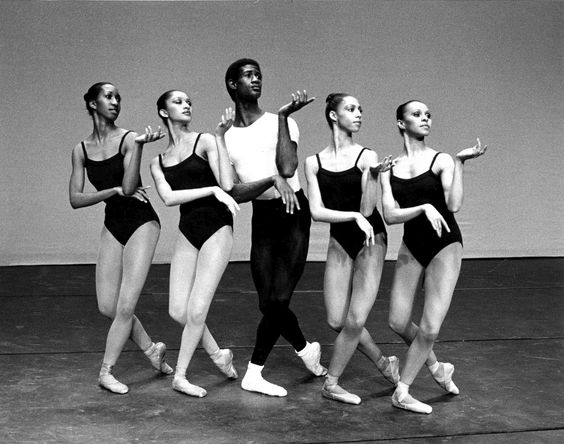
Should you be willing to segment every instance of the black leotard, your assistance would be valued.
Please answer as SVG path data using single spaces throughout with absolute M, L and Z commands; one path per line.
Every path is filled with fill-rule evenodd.
M 232 215 L 226 205 L 212 196 L 203 197 L 180 205 L 180 214 L 179 229 L 190 243 L 199 250 L 206 241 L 217 231 L 225 225 L 233 226 L 233 220 Z M 159 155 L 160 166 L 168 183 L 173 190 L 192 189 L 219 185 L 208 162 L 196 153 L 196 147 L 200 138 L 201 134 L 197 135 L 192 154 L 178 164 L 166 167 L 162 161 L 162 155 Z
M 353 167 L 346 170 L 336 172 L 327 170 L 322 167 L 319 155 L 316 155 L 319 167 L 317 175 L 320 191 L 324 206 L 329 209 L 340 211 L 360 211 L 360 207 L 362 195 L 362 172 L 357 165 L 362 153 L 368 148 L 363 148 L 359 154 Z M 343 248 L 353 260 L 363 247 L 366 237 L 355 221 L 330 224 L 330 234 Z M 372 226 L 375 235 L 382 233 L 386 234 L 385 225 L 376 207 L 373 212 L 367 219 Z
M 104 225 L 120 244 L 125 245 L 136 230 L 142 225 L 153 220 L 160 224 L 159 218 L 149 202 L 145 203 L 133 197 L 114 195 L 106 200 Z M 100 161 L 88 159 L 84 142 L 81 143 L 85 158 L 85 166 L 89 180 L 98 191 L 113 188 L 117 186 L 122 186 L 124 172 L 122 148 L 125 138 L 131 131 L 127 131 L 122 137 L 118 151 L 114 156 Z M 140 175 L 136 187 L 142 186 Z
M 434 157 L 428 170 L 420 175 L 409 179 L 404 179 L 394 176 L 392 168 L 390 179 L 394 198 L 402 209 L 418 206 L 426 203 L 433 205 L 445 220 L 450 230 L 450 234 L 443 228 L 440 238 L 424 214 L 420 215 L 404 224 L 404 231 L 403 240 L 406 246 L 418 262 L 426 268 L 436 254 L 449 244 L 462 241 L 461 233 L 452 212 L 448 210 L 440 177 L 431 170 L 439 152 Z

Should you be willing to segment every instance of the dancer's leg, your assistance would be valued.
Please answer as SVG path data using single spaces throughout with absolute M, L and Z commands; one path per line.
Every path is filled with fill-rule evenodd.
M 224 226 L 208 239 L 196 255 L 195 274 L 190 272 L 186 273 L 193 282 L 186 301 L 185 319 L 186 320 L 182 335 L 181 345 L 178 358 L 177 369 L 173 386 L 183 392 L 193 396 L 204 396 L 206 391 L 195 386 L 188 388 L 177 379 L 184 379 L 185 372 L 192 358 L 194 352 L 204 332 L 205 322 L 210 305 L 218 285 L 231 255 L 232 235 L 231 227 Z M 175 261 L 184 256 L 188 256 L 188 263 L 193 264 L 190 259 L 194 256 L 193 246 L 188 242 L 179 238 L 179 254 L 175 256 Z M 171 272 L 171 279 L 178 283 L 182 278 L 173 277 Z M 171 300 L 178 297 L 177 293 L 174 297 L 171 293 Z M 208 333 L 215 344 L 213 337 Z M 173 270 L 177 272 L 178 266 Z
M 160 230 L 158 225 L 155 221 L 144 224 L 137 229 L 123 249 L 123 267 L 121 283 L 114 318 L 108 334 L 104 359 L 104 363 L 113 366 L 131 333 L 135 308 L 144 285 L 152 261 Z M 151 344 L 151 340 L 147 334 L 142 335 L 141 330 L 137 332 L 140 348 L 147 349 Z

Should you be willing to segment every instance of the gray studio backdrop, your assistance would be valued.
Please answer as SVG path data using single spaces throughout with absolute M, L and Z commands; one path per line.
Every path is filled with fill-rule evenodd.
M 67 198 L 71 148 L 92 130 L 82 99 L 83 92 L 96 81 L 110 81 L 117 85 L 123 97 L 120 126 L 140 131 L 147 125 L 159 125 L 154 102 L 163 91 L 173 88 L 186 90 L 194 101 L 193 129 L 211 132 L 230 101 L 222 82 L 227 65 L 245 55 L 260 61 L 264 76 L 262 107 L 275 112 L 296 89 L 305 89 L 318 100 L 294 116 L 301 129 L 300 160 L 322 149 L 330 139 L 323 113 L 326 94 L 346 90 L 362 102 L 365 122 L 356 140 L 383 155 L 401 153 L 401 141 L 395 126 L 395 107 L 411 97 L 427 102 L 435 120 L 428 142 L 433 148 L 453 154 L 473 144 L 477 135 L 491 147 L 485 157 L 467 164 L 465 205 L 457 217 L 465 240 L 465 257 L 549 256 L 564 254 L 563 193 L 562 23 L 564 4 L 556 1 L 216 1 L 188 2 L 10 1 L 0 0 L 1 74 L 0 148 L 1 212 L 0 265 L 51 263 L 94 263 L 103 215 L 103 205 L 72 211 Z M 178 208 L 164 208 L 153 188 L 150 195 L 164 226 L 154 262 L 169 262 L 176 234 Z M 250 206 L 245 204 L 236 222 L 233 260 L 248 260 Z M 324 224 L 313 224 L 309 260 L 324 260 L 328 231 Z M 166 147 L 164 140 L 146 147 L 141 171 L 144 184 L 152 184 L 148 162 Z M 402 228 L 391 227 L 388 259 L 395 259 Z

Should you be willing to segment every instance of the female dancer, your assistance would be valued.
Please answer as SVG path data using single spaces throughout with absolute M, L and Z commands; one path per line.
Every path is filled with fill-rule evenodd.
M 404 143 L 403 153 L 394 162 L 393 169 L 383 174 L 381 182 L 384 219 L 390 224 L 405 223 L 403 240 L 399 250 L 392 287 L 389 318 L 390 327 L 410 345 L 405 364 L 392 399 L 392 406 L 420 413 L 432 413 L 432 408 L 410 396 L 408 390 L 422 366 L 426 364 L 436 382 L 449 393 L 456 395 L 460 392 L 452 380 L 453 364 L 438 362 L 432 348 L 449 307 L 460 269 L 462 253 L 462 238 L 453 214 L 460 209 L 463 199 L 463 166 L 465 161 L 483 155 L 487 149 L 479 142 L 474 147 L 462 150 L 453 159 L 447 154 L 438 152 L 426 145 L 425 138 L 431 131 L 431 113 L 423 102 L 412 100 L 399 106 L 396 112 L 397 124 Z M 419 326 L 412 322 L 411 318 L 414 299 L 422 273 L 424 277 L 425 302 Z
M 69 188 L 70 204 L 75 209 L 105 202 L 105 216 L 96 268 L 96 292 L 100 312 L 113 320 L 107 336 L 105 352 L 99 376 L 99 384 L 111 392 L 123 394 L 128 392 L 128 387 L 116 380 L 111 372 L 129 336 L 143 350 L 155 368 L 168 375 L 173 371 L 165 362 L 166 346 L 162 343 L 153 343 L 134 312 L 139 297 L 146 279 L 160 232 L 160 224 L 157 215 L 148 201 L 146 188 L 142 186 L 139 172 L 143 144 L 165 137 L 160 128 L 154 133 L 150 128 L 142 135 L 117 127 L 115 123 L 120 111 L 121 96 L 115 86 L 107 82 L 93 84 L 84 96 L 87 110 L 93 120 L 93 133 L 75 147 L 72 153 L 72 171 Z M 98 191 L 84 192 L 85 169 L 90 181 Z
M 310 211 L 314 220 L 328 222 L 331 226 L 324 281 L 324 296 L 329 326 L 339 333 L 335 342 L 334 350 L 322 392 L 323 397 L 351 404 L 359 404 L 362 399 L 338 386 L 338 380 L 357 347 L 369 358 L 389 381 L 395 384 L 399 379 L 399 363 L 395 356 L 385 357 L 364 326 L 377 295 L 387 247 L 387 238 L 384 224 L 376 206 L 376 186 L 378 174 L 389 169 L 391 165 L 391 157 L 386 157 L 381 164 L 375 152 L 354 142 L 352 135 L 360 130 L 362 119 L 362 109 L 357 99 L 347 94 L 338 93 L 327 96 L 325 115 L 332 132 L 332 138 L 329 146 L 319 153 L 306 159 L 305 165 Z
M 154 159 L 151 164 L 151 171 L 159 195 L 167 206 L 180 205 L 179 235 L 171 262 L 169 312 L 170 316 L 184 327 L 175 374 L 172 385 L 173 389 L 191 396 L 204 397 L 208 393 L 203 388 L 189 383 L 186 377 L 186 371 L 200 339 L 204 348 L 218 368 L 227 376 L 234 379 L 239 377 L 232 363 L 233 357 L 230 349 L 220 349 L 207 327 L 205 321 L 212 299 L 231 255 L 233 217 L 240 208 L 227 191 L 231 190 L 233 183 L 232 170 L 225 146 L 224 135 L 232 124 L 234 113 L 231 107 L 227 109 L 215 131 L 215 138 L 209 134 L 202 134 L 190 130 L 192 104 L 187 94 L 181 91 L 171 90 L 161 95 L 157 102 L 158 113 L 169 129 L 169 144 L 165 153 Z

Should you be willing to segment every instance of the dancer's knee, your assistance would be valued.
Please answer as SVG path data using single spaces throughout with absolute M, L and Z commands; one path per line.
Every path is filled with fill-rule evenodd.
M 107 304 L 98 304 L 98 307 L 100 314 L 112 320 L 115 316 L 115 311 L 113 307 Z
M 276 317 L 283 313 L 287 310 L 289 305 L 289 301 L 285 300 L 267 300 L 259 302 L 259 308 L 263 315 L 268 316 L 272 316 Z
M 116 317 L 124 318 L 125 319 L 129 319 L 133 317 L 135 309 L 136 304 L 127 302 L 125 303 L 119 303 L 116 311 Z
M 186 311 L 185 309 L 173 306 L 169 306 L 169 316 L 176 322 L 182 325 L 186 325 Z
M 440 327 L 439 327 L 420 325 L 417 335 L 423 340 L 426 342 L 430 343 L 434 343 L 435 342 L 437 338 L 439 333 Z
M 194 326 L 201 326 L 205 324 L 207 313 L 207 309 L 198 307 L 196 308 L 191 308 L 187 314 L 186 320 L 187 324 Z
M 405 338 L 408 334 L 411 322 L 410 319 L 406 319 L 402 317 L 394 316 L 390 315 L 388 321 L 389 328 L 397 334 Z
M 347 331 L 354 335 L 359 335 L 364 327 L 367 319 L 363 316 L 359 316 L 354 314 L 349 314 L 346 319 L 344 327 L 345 327 Z
M 342 319 L 330 316 L 328 316 L 327 319 L 327 323 L 330 328 L 336 332 L 340 332 L 343 328 L 344 327 L 344 323 Z

